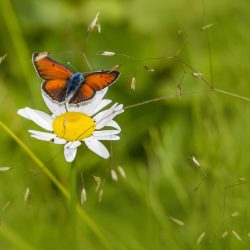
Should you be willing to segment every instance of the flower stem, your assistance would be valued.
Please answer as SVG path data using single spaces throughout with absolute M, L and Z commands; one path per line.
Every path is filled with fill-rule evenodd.
M 71 249 L 73 250 L 77 250 L 77 227 L 76 218 L 77 200 L 76 194 L 77 188 L 77 175 L 76 162 L 76 158 L 71 164 L 71 200 L 70 204 L 71 222 Z
M 48 177 L 55 185 L 62 194 L 66 199 L 66 200 L 70 202 L 71 201 L 71 197 L 70 193 L 64 186 L 55 176 L 49 169 L 35 154 L 12 130 L 2 121 L 0 119 L 0 128 L 1 128 L 17 143 L 32 160 Z M 93 219 L 84 211 L 80 205 L 77 205 L 77 212 L 83 222 L 85 222 L 89 227 L 102 243 L 106 250 L 112 250 L 112 247 L 111 247 L 109 242 L 103 233 L 99 228 Z

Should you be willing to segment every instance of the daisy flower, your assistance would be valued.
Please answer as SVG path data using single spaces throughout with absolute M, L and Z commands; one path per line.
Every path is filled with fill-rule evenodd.
M 67 104 L 60 104 L 51 100 L 47 95 L 43 93 L 43 98 L 48 108 L 52 112 L 52 116 L 40 111 L 26 107 L 22 109 L 19 109 L 17 113 L 23 117 L 32 121 L 49 132 L 44 132 L 33 130 L 28 130 L 32 137 L 44 141 L 50 141 L 56 144 L 64 144 L 64 155 L 67 162 L 72 162 L 75 158 L 77 152 L 77 148 L 84 142 L 89 149 L 98 155 L 106 159 L 109 157 L 109 153 L 105 146 L 100 142 L 103 140 L 119 140 L 120 138 L 118 135 L 121 130 L 119 125 L 113 120 L 115 116 L 123 112 L 123 105 L 115 103 L 109 108 L 103 111 L 100 111 L 112 101 L 103 98 L 109 88 L 106 88 L 97 92 L 94 98 L 79 105 Z M 113 129 L 102 129 L 105 127 L 109 127 Z

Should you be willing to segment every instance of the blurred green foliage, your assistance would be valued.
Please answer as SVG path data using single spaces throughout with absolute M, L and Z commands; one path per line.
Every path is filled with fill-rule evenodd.
M 160 249 L 249 249 L 250 218 L 249 201 L 249 171 L 250 106 L 249 102 L 214 92 L 199 94 L 191 94 L 126 110 L 118 119 L 122 129 L 121 140 L 112 144 L 112 160 L 103 160 L 82 146 L 78 151 L 78 163 L 79 175 L 78 198 L 82 187 L 80 173 L 82 170 L 88 199 L 83 208 L 95 222 L 109 243 L 111 249 L 127 250 Z M 174 95 L 183 75 L 183 69 L 178 62 L 167 57 L 173 55 L 187 39 L 179 54 L 180 58 L 199 72 L 203 73 L 207 80 L 212 80 L 215 87 L 249 97 L 250 91 L 248 83 L 250 47 L 249 16 L 249 0 L 204 1 L 204 8 L 201 0 L 188 1 L 138 0 L 131 1 L 113 0 L 74 1 L 2 0 L 0 4 L 0 56 L 7 54 L 7 58 L 0 64 L 0 119 L 21 138 L 50 169 L 65 186 L 69 188 L 70 166 L 65 163 L 61 146 L 35 140 L 29 137 L 27 129 L 36 129 L 36 125 L 19 117 L 16 113 L 17 109 L 27 106 L 47 111 L 41 97 L 40 82 L 32 66 L 31 57 L 33 52 L 50 51 L 55 59 L 65 64 L 68 60 L 81 72 L 90 71 L 82 55 L 83 50 L 94 69 L 109 69 L 118 64 L 122 64 L 120 70 L 123 76 L 109 89 L 108 98 L 129 105 L 160 96 Z M 12 200 L 11 206 L 0 213 L 0 249 L 70 249 L 70 214 L 68 205 L 58 190 L 5 131 L 0 130 L 0 165 L 14 167 L 10 172 L 0 173 L 0 204 L 3 208 L 7 201 Z M 78 219 L 78 239 L 79 249 L 106 249 L 84 222 Z M 191 75 L 192 70 L 184 66 L 186 73 L 180 85 L 183 92 L 209 89 L 203 82 Z M 85 43 L 87 27 L 98 11 L 100 12 L 101 35 L 95 30 L 90 36 L 86 48 Z M 116 169 L 119 164 L 123 167 L 128 179 L 116 182 L 111 179 L 110 168 Z M 104 193 L 103 201 L 99 203 L 92 175 L 102 177 Z M 113 51 L 131 56 L 102 57 L 98 54 L 102 51 Z M 22 200 L 26 186 L 31 188 L 31 200 L 29 205 Z M 190 159 L 194 155 L 207 173 L 207 179 Z M 135 91 L 130 90 L 130 81 L 135 74 L 137 82 Z M 142 59 L 165 56 L 165 59 L 137 61 L 133 59 Z M 203 26 L 211 23 L 215 24 L 206 31 L 200 30 Z M 196 241 L 203 231 L 205 235 L 199 245 Z M 147 72 L 144 67 L 154 68 L 155 72 Z M 210 73 L 209 50 L 210 49 L 212 77 Z M 237 239 L 231 231 L 237 232 L 241 239 Z M 183 227 L 173 217 L 183 222 Z M 231 184 L 238 184 L 226 190 Z M 192 190 L 198 185 L 197 191 Z

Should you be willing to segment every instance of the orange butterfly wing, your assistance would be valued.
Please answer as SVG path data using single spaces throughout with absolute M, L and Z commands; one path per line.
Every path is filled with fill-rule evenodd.
M 102 71 L 100 72 L 94 72 L 89 74 L 85 76 L 85 81 L 84 83 L 88 85 L 95 91 L 100 90 L 108 86 L 117 80 L 120 74 L 118 71 Z
M 70 99 L 69 103 L 73 103 L 75 104 L 92 99 L 94 96 L 96 91 L 100 90 L 108 86 L 116 81 L 120 74 L 118 71 L 102 71 L 100 72 L 94 72 L 89 74 L 85 76 L 85 80 L 80 88 L 74 96 Z
M 73 103 L 75 104 L 85 101 L 89 100 L 95 95 L 95 91 L 89 86 L 87 84 L 83 83 L 83 84 L 74 96 L 70 99 L 69 103 Z
M 32 60 L 36 70 L 39 76 L 45 80 L 58 79 L 69 79 L 73 74 L 72 72 L 63 65 L 59 63 L 48 57 L 48 52 L 44 52 L 40 53 L 33 53 Z
M 55 79 L 51 80 L 45 80 L 42 84 L 42 88 L 45 93 L 53 100 L 60 102 L 62 102 L 65 100 L 65 96 L 67 87 L 67 81 L 69 80 L 59 79 Z

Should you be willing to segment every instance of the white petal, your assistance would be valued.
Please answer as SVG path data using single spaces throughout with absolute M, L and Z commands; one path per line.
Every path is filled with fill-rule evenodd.
M 92 136 L 93 137 L 89 137 L 85 139 L 84 138 L 84 143 L 85 142 L 87 147 L 92 151 L 103 158 L 107 159 L 109 157 L 109 153 L 105 146 L 99 141 L 97 140 Z
M 67 141 L 66 140 L 61 138 L 56 137 L 53 139 L 53 143 L 58 144 L 65 144 Z
M 107 118 L 111 113 L 112 115 L 112 113 L 117 105 L 119 104 L 115 103 L 113 106 L 108 109 L 101 112 L 100 112 L 93 117 L 93 118 L 96 122 L 97 123 L 101 121 L 101 120 Z
M 52 131 L 52 126 L 53 118 L 45 113 L 41 111 L 33 109 L 27 107 L 23 109 L 19 109 L 17 113 L 22 116 L 32 121 L 41 127 L 47 130 Z
M 98 131 L 94 131 L 93 134 L 93 135 L 97 136 L 101 136 L 112 135 L 119 134 L 120 132 L 120 130 L 102 130 Z
M 64 151 L 65 160 L 68 162 L 71 162 L 75 159 L 77 151 L 77 148 L 71 148 L 67 147 L 67 144 L 65 144 Z
M 123 104 L 118 104 L 120 105 L 116 106 L 115 111 L 119 111 L 123 110 L 124 112 L 123 108 Z
M 100 91 L 97 91 L 95 95 L 91 100 L 84 102 L 81 103 L 77 105 L 73 104 L 69 104 L 68 107 L 67 105 L 68 111 L 72 111 L 81 112 L 90 116 L 92 116 L 94 113 L 95 108 L 97 107 L 102 99 L 106 93 L 108 89 L 108 87 L 107 87 Z
M 28 113 L 26 112 L 26 108 L 22 108 L 24 109 L 20 109 L 17 111 L 17 115 L 18 114 L 23 117 L 30 120 Z
M 112 120 L 113 121 L 111 121 L 107 124 L 105 125 L 107 126 L 115 128 L 119 130 L 121 130 L 121 129 L 117 122 L 116 122 Z
M 65 147 L 73 149 L 74 148 L 76 148 L 80 146 L 81 144 L 81 142 L 79 141 L 75 141 L 71 142 L 68 142 Z
M 31 133 L 31 135 L 36 135 L 41 137 L 41 138 L 43 137 L 46 142 L 46 140 L 49 141 L 55 138 L 56 136 L 55 134 L 51 133 L 44 132 L 33 130 L 28 130 L 29 133 Z
M 103 99 L 103 101 L 102 99 L 96 108 L 95 108 L 93 113 L 95 114 L 105 107 L 113 101 L 107 99 Z
M 52 112 L 54 116 L 57 116 L 61 114 L 66 112 L 65 104 L 63 103 L 59 103 L 50 99 L 42 90 L 42 96 L 45 102 L 45 103 L 50 111 Z
M 116 140 L 120 140 L 120 137 L 116 135 L 108 135 L 104 136 L 94 136 L 95 139 L 100 140 L 106 140 L 111 141 Z
M 112 121 L 114 117 L 123 112 L 124 112 L 123 107 L 121 104 L 117 106 L 117 104 L 115 104 L 109 109 L 101 112 L 97 114 L 94 118 L 94 119 L 96 122 L 96 129 L 101 129 Z
M 35 138 L 39 140 L 46 141 L 50 141 L 48 138 L 40 135 L 31 134 L 31 137 Z

